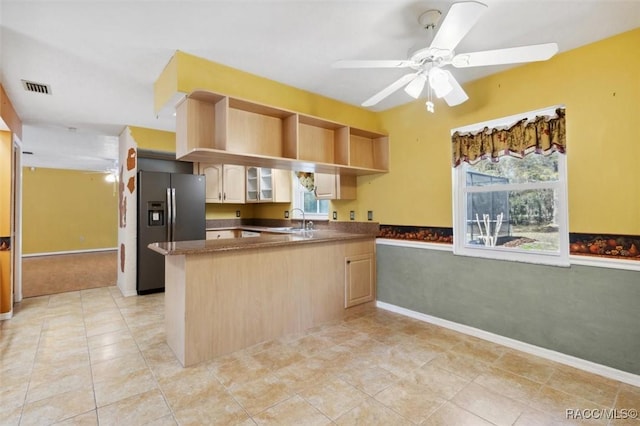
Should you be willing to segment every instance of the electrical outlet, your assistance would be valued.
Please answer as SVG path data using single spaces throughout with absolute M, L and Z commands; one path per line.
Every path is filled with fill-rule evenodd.
M 236 210 L 236 217 L 240 217 L 241 216 L 241 212 L 240 210 Z
M 332 214 L 333 220 L 337 220 L 338 216 L 337 211 L 333 211 L 333 216 Z
M 287 219 L 289 218 L 289 212 L 290 211 L 286 210 L 284 212 L 284 218 Z
M 368 221 L 372 221 L 373 219 L 373 211 L 369 210 L 367 213 L 367 217 Z
M 355 220 L 355 211 L 350 211 L 350 220 Z

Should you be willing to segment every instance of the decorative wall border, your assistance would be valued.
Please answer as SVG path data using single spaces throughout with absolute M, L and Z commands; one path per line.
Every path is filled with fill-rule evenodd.
M 594 256 L 615 259 L 619 259 L 640 261 L 640 236 L 613 234 L 599 234 L 569 233 L 570 250 L 570 254 L 584 256 Z
M 640 235 L 602 234 L 569 233 L 570 254 L 583 257 L 592 257 L 622 260 L 640 261 Z M 381 224 L 377 237 L 381 238 L 420 242 L 437 243 L 453 245 L 453 228 L 440 227 L 394 225 Z
M 391 225 L 381 224 L 378 234 L 378 238 L 398 239 L 403 240 L 435 243 L 452 244 L 453 242 L 453 228 L 439 227 L 407 226 Z

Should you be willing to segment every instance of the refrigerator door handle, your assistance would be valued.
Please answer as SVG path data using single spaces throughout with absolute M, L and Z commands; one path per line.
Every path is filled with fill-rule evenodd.
M 176 216 L 177 216 L 176 201 L 176 192 L 175 188 L 171 188 L 171 198 L 172 220 L 171 224 L 172 242 L 175 238 Z
M 167 208 L 167 223 L 166 227 L 167 231 L 167 242 L 172 241 L 172 228 L 173 218 L 172 197 L 171 188 L 167 188 L 166 190 L 167 204 L 166 202 Z

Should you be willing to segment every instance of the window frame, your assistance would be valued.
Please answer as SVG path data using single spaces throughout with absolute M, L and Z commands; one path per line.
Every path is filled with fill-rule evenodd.
M 558 266 L 569 266 L 569 240 L 568 217 L 567 174 L 566 154 L 558 153 L 558 180 L 521 183 L 497 184 L 481 186 L 467 186 L 466 173 L 466 168 L 464 163 L 452 168 L 453 210 L 453 251 L 455 255 L 460 255 L 490 259 L 522 262 Z M 486 193 L 504 191 L 546 189 L 555 189 L 556 201 L 556 221 L 558 226 L 559 242 L 559 252 L 528 251 L 502 247 L 496 247 L 466 244 L 467 214 L 467 195 L 474 193 Z M 510 124 L 526 115 L 529 119 L 541 114 L 539 110 L 532 113 L 522 114 L 502 119 L 499 123 L 503 125 L 505 121 Z M 482 129 L 490 123 L 494 125 L 495 121 L 483 123 L 472 126 L 477 129 Z M 556 107 L 552 107 L 543 111 L 553 113 Z M 460 129 L 455 129 L 451 132 L 460 131 Z

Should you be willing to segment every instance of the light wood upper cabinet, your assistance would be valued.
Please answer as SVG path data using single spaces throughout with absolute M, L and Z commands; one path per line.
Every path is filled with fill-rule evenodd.
M 200 174 L 204 175 L 206 180 L 205 191 L 205 203 L 222 203 L 245 204 L 245 166 L 214 164 L 200 163 L 198 169 Z
M 388 172 L 389 142 L 386 135 L 345 125 L 327 120 L 206 91 L 196 91 L 187 96 L 176 108 L 176 156 L 180 159 L 195 162 L 233 164 L 248 166 L 353 176 Z
M 246 172 L 246 202 L 291 202 L 291 172 L 285 170 L 256 167 L 247 167 Z
M 340 176 L 342 175 L 315 173 L 314 175 L 315 193 L 317 199 L 338 200 L 345 200 L 356 199 L 356 176 L 350 175 Z
M 241 204 L 245 203 L 245 167 L 236 165 L 223 165 L 223 203 L 232 203 Z
M 222 171 L 223 165 L 219 164 L 201 164 L 199 166 L 199 173 L 205 176 L 205 203 L 222 203 Z
M 292 173 L 290 170 L 276 169 L 272 169 L 273 179 L 274 198 L 274 202 L 278 202 L 289 203 L 292 201 Z

